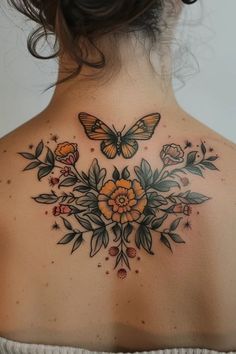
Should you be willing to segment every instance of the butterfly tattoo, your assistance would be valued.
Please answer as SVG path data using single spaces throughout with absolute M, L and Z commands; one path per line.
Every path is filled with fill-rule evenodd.
M 123 133 L 124 127 L 121 131 L 117 131 L 113 125 L 112 128 L 114 129 L 109 128 L 103 121 L 96 117 L 85 112 L 81 112 L 77 115 L 79 120 L 83 126 L 86 134 L 90 139 L 95 140 L 101 140 L 101 145 L 100 145 L 102 153 L 109 159 L 114 159 L 118 154 L 118 156 L 122 155 L 125 159 L 129 159 L 134 156 L 138 149 L 138 144 L 137 140 L 147 140 L 151 138 L 154 132 L 156 127 L 160 121 L 161 117 L 160 113 L 152 113 L 144 116 L 140 119 L 125 133 Z

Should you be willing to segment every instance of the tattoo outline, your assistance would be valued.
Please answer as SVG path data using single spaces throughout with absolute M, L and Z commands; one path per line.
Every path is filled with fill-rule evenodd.
M 134 167 L 131 175 L 130 170 L 127 166 L 120 172 L 115 166 L 112 175 L 108 177 L 108 173 L 105 168 L 101 168 L 97 159 L 93 159 L 87 173 L 78 170 L 76 164 L 79 158 L 79 149 L 76 143 L 65 142 L 57 144 L 54 153 L 48 146 L 44 161 L 40 158 L 45 149 L 42 139 L 37 146 L 34 154 L 27 152 L 18 152 L 23 157 L 31 161 L 22 171 L 38 168 L 37 175 L 39 182 L 55 169 L 60 169 L 60 174 L 56 177 L 50 177 L 49 184 L 58 189 L 57 193 L 53 190 L 49 193 L 40 194 L 32 198 L 38 203 L 50 205 L 55 204 L 51 213 L 56 217 L 60 216 L 67 233 L 58 243 L 63 245 L 73 243 L 71 254 L 80 247 L 87 237 L 90 237 L 90 257 L 94 256 L 100 251 L 102 247 L 106 248 L 110 241 L 109 232 L 115 236 L 113 242 L 118 244 L 109 248 L 109 255 L 116 258 L 114 269 L 121 263 L 121 267 L 117 272 L 118 277 L 123 279 L 128 275 L 124 265 L 131 271 L 129 260 L 136 257 L 138 251 L 133 247 L 129 246 L 131 234 L 135 235 L 135 245 L 139 250 L 144 249 L 149 255 L 154 255 L 152 248 L 152 233 L 160 234 L 160 242 L 164 245 L 173 253 L 171 245 L 172 241 L 178 244 L 185 243 L 177 230 L 184 216 L 188 217 L 192 211 L 192 206 L 203 203 L 212 198 L 190 190 L 182 192 L 181 188 L 189 185 L 187 174 L 191 174 L 203 177 L 203 170 L 218 170 L 214 163 L 218 158 L 217 154 L 206 157 L 207 151 L 205 144 L 201 142 L 200 151 L 189 151 L 185 160 L 184 149 L 179 145 L 173 143 L 164 145 L 160 153 L 162 164 L 160 168 L 153 169 L 147 160 L 142 159 L 140 164 Z M 66 189 L 73 187 L 72 191 L 60 193 L 61 188 Z M 172 188 L 178 188 L 180 191 L 168 194 Z M 179 216 L 170 222 L 171 215 Z M 191 224 L 188 220 L 184 225 L 188 224 L 188 228 L 191 228 Z M 168 228 L 162 226 L 169 221 Z M 202 158 L 198 158 L 201 152 Z

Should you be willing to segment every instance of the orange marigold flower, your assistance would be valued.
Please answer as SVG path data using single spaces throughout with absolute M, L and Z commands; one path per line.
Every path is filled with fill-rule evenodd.
M 54 152 L 57 160 L 67 165 L 72 165 L 78 160 L 79 156 L 78 147 L 76 143 L 63 142 L 58 144 Z
M 147 204 L 147 198 L 145 193 L 139 181 L 135 180 L 131 181 L 131 180 L 120 179 L 115 182 L 111 180 L 106 182 L 100 191 L 98 198 L 98 205 L 100 210 L 106 219 L 121 223 L 121 224 L 134 221 L 138 219 L 144 210 L 144 209 Z

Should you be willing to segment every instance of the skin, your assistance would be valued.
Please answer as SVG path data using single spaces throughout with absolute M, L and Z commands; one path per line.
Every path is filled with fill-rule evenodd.
M 0 335 L 9 339 L 33 343 L 53 344 L 84 347 L 90 350 L 113 351 L 151 350 L 175 347 L 196 347 L 227 351 L 236 349 L 235 333 L 236 329 L 235 232 L 236 193 L 235 189 L 236 167 L 236 145 L 203 124 L 182 109 L 177 102 L 170 82 L 162 81 L 159 76 L 153 75 L 153 70 L 141 44 L 131 48 L 133 42 L 129 39 L 119 43 L 122 56 L 122 68 L 111 81 L 102 84 L 102 80 L 92 81 L 77 78 L 56 88 L 51 101 L 44 111 L 0 140 L 0 192 L 1 196 L 0 213 L 0 252 L 1 272 Z M 153 168 L 160 166 L 161 161 L 159 155 L 163 145 L 174 143 L 184 146 L 187 139 L 196 147 L 203 139 L 208 149 L 212 148 L 219 157 L 216 164 L 220 171 L 206 171 L 205 179 L 191 174 L 191 189 L 213 198 L 204 204 L 197 206 L 187 220 L 192 228 L 182 226 L 181 234 L 186 241 L 185 245 L 173 244 L 173 254 L 160 242 L 159 237 L 153 237 L 154 257 L 140 249 L 139 258 L 133 261 L 132 270 L 125 281 L 117 278 L 113 269 L 114 265 L 106 250 L 102 249 L 94 258 L 89 257 L 89 242 L 71 256 L 69 247 L 56 244 L 65 234 L 61 220 L 52 215 L 52 207 L 37 204 L 31 197 L 51 190 L 47 178 L 39 182 L 34 171 L 22 172 L 27 162 L 16 152 L 33 150 L 42 138 L 53 151 L 59 142 L 67 141 L 77 143 L 80 154 L 78 168 L 86 172 L 95 156 L 110 175 L 114 165 L 121 171 L 127 164 L 130 169 L 139 164 L 142 158 L 147 159 Z M 162 118 L 151 139 L 145 142 L 139 142 L 139 149 L 132 159 L 125 160 L 120 156 L 110 161 L 100 152 L 100 142 L 89 140 L 77 118 L 77 113 L 84 111 L 96 115 L 110 126 L 114 125 L 120 131 L 125 124 L 130 128 L 142 115 L 152 112 L 159 112 Z M 72 65 L 68 58 L 64 57 L 60 59 L 60 70 L 65 64 Z M 164 61 L 167 69 L 171 62 L 168 56 Z M 93 73 L 88 69 L 84 69 L 83 74 Z M 133 61 L 134 49 L 138 61 Z M 56 221 L 60 228 L 52 228 Z M 134 234 L 130 244 L 134 246 Z

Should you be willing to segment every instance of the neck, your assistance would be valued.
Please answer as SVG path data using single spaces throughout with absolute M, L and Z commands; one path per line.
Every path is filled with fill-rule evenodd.
M 78 77 L 57 86 L 51 101 L 47 108 L 60 112 L 55 119 L 60 119 L 65 120 L 65 117 L 73 116 L 80 111 L 84 111 L 109 121 L 124 123 L 129 119 L 134 119 L 149 113 L 156 112 L 163 114 L 167 111 L 180 109 L 174 94 L 170 75 L 164 77 L 163 73 L 171 73 L 171 56 L 169 53 L 162 57 L 160 62 L 160 55 L 156 55 L 153 61 L 158 68 L 154 67 L 150 60 L 149 54 L 142 44 L 133 44 L 130 40 L 121 42 L 119 49 L 120 59 L 120 66 L 117 72 L 109 77 L 105 76 L 90 79 L 87 75 L 93 75 L 97 69 L 87 68 L 84 67 Z M 64 78 L 63 69 L 69 66 L 70 62 L 65 57 L 60 59 L 59 72 L 59 80 Z M 162 76 L 160 73 L 160 66 L 162 71 Z

